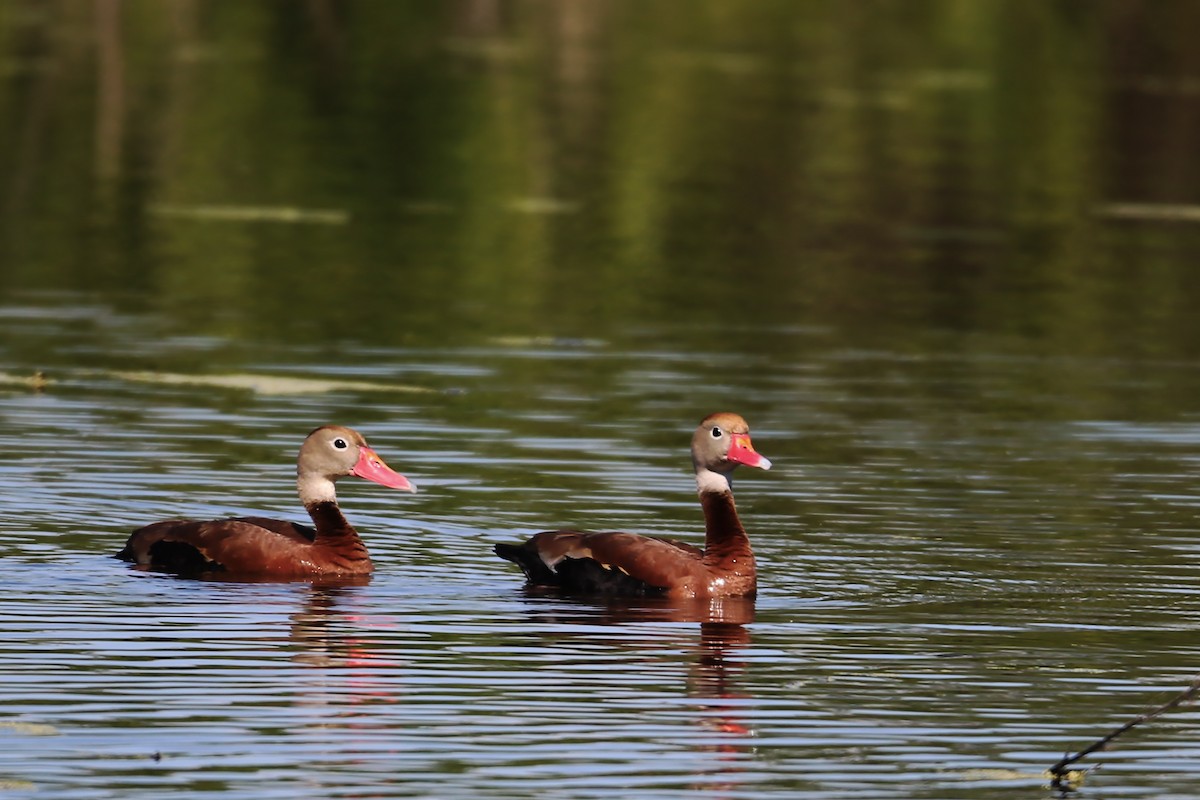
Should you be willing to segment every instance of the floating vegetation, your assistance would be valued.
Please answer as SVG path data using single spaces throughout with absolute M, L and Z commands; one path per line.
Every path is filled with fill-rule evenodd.
M 1062 792 L 1079 790 L 1083 785 L 1087 774 L 1087 770 L 1069 770 L 1071 769 L 1057 773 L 1047 770 L 1042 777 L 1049 779 L 1052 787 Z
M 1115 219 L 1146 221 L 1179 222 L 1200 222 L 1200 205 L 1164 204 L 1148 204 L 1127 203 L 1123 204 L 1110 204 L 1099 207 L 1096 212 L 1099 216 Z
M 31 375 L 21 375 L 4 372 L 0 372 L 0 385 L 17 386 L 25 387 L 31 389 L 36 392 L 43 392 L 53 381 L 46 376 L 41 370 L 37 370 Z
M 507 205 L 508 210 L 517 213 L 532 215 L 553 215 L 577 213 L 580 204 L 548 197 L 529 197 L 512 198 Z
M 492 336 L 488 341 L 493 345 L 512 348 L 541 347 L 564 348 L 597 348 L 605 345 L 602 340 L 596 339 L 573 337 L 545 336 L 512 336 Z
M 150 206 L 149 210 L 151 214 L 162 217 L 203 221 L 248 222 L 268 222 L 296 224 L 344 225 L 350 220 L 349 211 L 334 209 L 307 209 L 291 207 L 212 205 L 187 205 L 159 204 Z
M 960 69 L 945 69 L 941 70 L 922 70 L 911 75 L 910 82 L 912 87 L 919 90 L 937 92 L 985 91 L 991 88 L 994 82 L 993 77 L 988 73 L 980 70 Z
M 0 720 L 0 730 L 5 730 L 24 735 L 31 736 L 51 736 L 58 735 L 59 731 L 55 726 L 42 723 L 35 723 L 16 720 Z
M 1083 783 L 1087 770 L 1075 770 L 1067 768 L 1096 752 L 1106 750 L 1119 737 L 1139 725 L 1152 720 L 1166 712 L 1193 701 L 1200 693 L 1200 677 L 1196 677 L 1187 688 L 1163 704 L 1139 715 L 1100 738 L 1073 755 L 1067 754 L 1046 771 L 1053 788 L 1060 791 L 1068 791 L 1076 788 Z
M 437 393 L 434 389 L 410 385 L 336 379 L 308 378 L 242 373 L 215 375 L 194 375 L 145 371 L 119 371 L 111 374 L 116 378 L 129 381 L 170 385 L 206 386 L 227 389 L 247 390 L 266 395 L 318 394 L 339 391 L 354 391 L 420 393 Z
M 0 779 L 0 791 L 10 791 L 31 790 L 36 789 L 36 785 L 29 781 L 6 779 Z
M 968 781 L 1025 781 L 1041 779 L 1046 775 L 1042 774 L 1012 769 L 996 768 L 975 768 L 963 770 L 959 775 L 962 779 Z

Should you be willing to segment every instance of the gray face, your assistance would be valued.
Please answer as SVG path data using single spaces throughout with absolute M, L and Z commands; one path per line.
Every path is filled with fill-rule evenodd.
M 332 479 L 350 474 L 360 457 L 360 449 L 366 445 L 362 436 L 352 429 L 339 426 L 324 426 L 313 431 L 307 438 L 301 448 L 298 460 L 298 472 L 301 476 L 308 475 L 317 475 Z
M 693 435 L 692 444 L 692 456 L 695 467 L 725 474 L 730 472 L 738 465 L 728 460 L 727 456 L 732 443 L 734 434 L 748 434 L 749 428 L 744 419 L 736 414 L 723 412 L 711 415 L 703 420 Z

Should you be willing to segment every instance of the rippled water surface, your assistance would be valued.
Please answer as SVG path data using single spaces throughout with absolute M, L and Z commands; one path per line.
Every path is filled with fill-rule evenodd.
M 1200 417 L 1198 7 L 1194 2 L 658 0 L 273 3 L 9 0 L 0 10 L 0 795 L 75 800 L 110 798 L 980 798 L 1050 797 L 1046 767 L 1182 690 L 1200 670 Z M 699 539 L 702 524 L 686 446 L 697 420 L 718 409 L 743 413 L 774 468 L 737 475 L 737 501 L 760 563 L 756 601 L 609 604 L 530 595 L 491 544 L 566 525 Z M 294 477 L 297 446 L 321 423 L 350 424 L 421 490 L 415 496 L 346 478 L 339 499 L 373 553 L 373 577 L 343 585 L 186 580 L 134 569 L 112 558 L 132 528 L 162 518 L 260 514 L 302 521 Z M 1124 734 L 1077 791 L 1082 798 L 1200 797 L 1199 717 L 1185 706 Z
M 1048 764 L 1185 686 L 1197 662 L 1195 588 L 1200 580 L 1190 476 L 1200 452 L 1200 426 L 1193 417 L 1144 425 L 1072 415 L 1099 382 L 1118 394 L 1197 379 L 1176 363 L 1142 364 L 1136 384 L 1114 376 L 1119 364 L 976 355 L 912 359 L 896 353 L 828 348 L 818 333 L 760 329 L 754 335 L 791 338 L 805 358 L 697 358 L 684 347 L 690 332 L 664 328 L 622 340 L 560 346 L 509 341 L 436 351 L 383 349 L 311 366 L 307 377 L 330 382 L 320 393 L 191 386 L 85 368 L 60 370 L 42 393 L 15 383 L 0 394 L 6 494 L 0 652 L 0 769 L 10 793 L 83 798 L 146 796 L 390 796 L 985 797 L 1041 794 Z M 566 523 L 696 537 L 700 524 L 684 449 L 696 416 L 735 397 L 777 468 L 740 477 L 737 497 L 763 566 L 758 602 L 611 605 L 525 595 L 514 569 L 490 555 L 490 544 Z M 379 571 L 352 586 L 184 580 L 135 570 L 111 557 L 133 525 L 162 517 L 265 511 L 293 519 L 304 515 L 292 495 L 294 450 L 313 422 L 352 420 L 422 491 L 413 497 L 347 478 L 339 486 L 344 507 L 368 540 Z M 1200 758 L 1186 710 L 1130 735 L 1092 780 L 1125 794 L 1190 795 Z M 1003 398 L 1032 372 L 1070 373 L 1069 390 L 1019 397 L 1020 415 Z M 590 397 L 590 368 L 609 374 L 611 396 Z M 13 336 L 38 326 L 25 317 L 5 323 Z M 371 392 L 339 389 L 349 382 L 379 384 Z M 520 380 L 531 360 L 552 365 Z

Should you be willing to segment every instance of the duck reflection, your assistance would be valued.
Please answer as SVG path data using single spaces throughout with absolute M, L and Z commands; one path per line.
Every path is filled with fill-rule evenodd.
M 330 581 L 315 582 L 306 587 L 308 593 L 303 606 L 291 615 L 290 641 L 295 647 L 294 661 L 317 667 L 343 666 L 365 657 L 364 641 L 353 634 L 347 624 L 353 617 L 337 606 L 353 595 L 354 588 L 366 586 L 371 576 L 360 576 Z
M 713 736 L 706 736 L 696 749 L 713 755 L 705 760 L 706 768 L 699 771 L 697 788 L 716 794 L 733 790 L 738 783 L 737 776 L 744 769 L 746 756 L 752 749 L 753 730 L 740 718 L 749 696 L 737 687 L 746 666 L 738 654 L 750 647 L 752 639 L 748 625 L 754 621 L 755 607 L 753 598 L 737 597 L 713 598 L 698 600 L 672 600 L 664 598 L 648 598 L 598 604 L 570 598 L 556 598 L 552 603 L 547 596 L 529 593 L 531 605 L 528 609 L 532 622 L 555 624 L 555 632 L 545 635 L 557 637 L 568 635 L 566 626 L 609 625 L 618 626 L 645 623 L 698 623 L 698 636 L 689 635 L 690 642 L 683 647 L 688 670 L 685 682 L 686 696 L 700 702 L 694 704 L 696 725 Z M 663 647 L 678 646 L 679 638 L 672 636 L 662 640 Z
M 389 657 L 369 631 L 371 624 L 353 610 L 355 594 L 369 581 L 369 575 L 330 581 L 315 582 L 306 588 L 308 593 L 303 606 L 292 614 L 289 640 L 293 650 L 292 661 L 307 668 L 303 679 L 297 682 L 293 702 L 298 706 L 331 709 L 344 726 L 355 727 L 363 705 L 394 702 L 399 684 L 396 678 L 401 662 Z M 340 724 L 326 718 L 322 725 Z

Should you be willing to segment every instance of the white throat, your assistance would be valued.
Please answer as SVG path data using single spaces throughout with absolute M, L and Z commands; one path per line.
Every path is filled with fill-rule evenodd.
M 731 484 L 727 475 L 715 472 L 706 468 L 697 468 L 696 473 L 696 480 L 699 494 L 710 493 L 721 493 L 731 491 Z
M 334 482 L 325 476 L 313 474 L 298 477 L 298 490 L 301 501 L 306 506 L 314 503 L 336 501 L 336 494 Z

